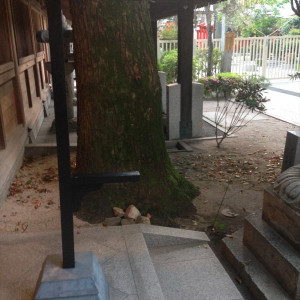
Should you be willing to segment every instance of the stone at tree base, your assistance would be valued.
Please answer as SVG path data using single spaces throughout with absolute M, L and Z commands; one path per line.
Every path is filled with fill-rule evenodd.
M 140 216 L 136 219 L 136 223 L 139 224 L 147 224 L 151 225 L 150 219 L 144 216 Z
M 125 218 L 136 219 L 140 216 L 141 216 L 141 214 L 139 210 L 133 205 L 130 205 L 126 210 L 125 214 Z
M 121 221 L 121 225 L 130 225 L 135 224 L 135 220 L 133 219 L 122 219 Z
M 120 217 L 122 218 L 125 214 L 124 210 L 121 208 L 117 207 L 113 207 L 113 212 L 115 217 Z
M 50 299 L 74 299 L 97 300 L 108 300 L 109 298 L 108 285 L 104 274 L 97 258 L 92 252 L 75 253 L 75 268 L 62 269 L 62 259 L 61 255 L 51 255 L 46 258 L 37 288 L 37 291 L 34 298 L 35 300 Z
M 103 221 L 103 225 L 106 226 L 117 226 L 121 224 L 121 218 L 119 217 L 110 217 L 112 218 L 107 218 Z

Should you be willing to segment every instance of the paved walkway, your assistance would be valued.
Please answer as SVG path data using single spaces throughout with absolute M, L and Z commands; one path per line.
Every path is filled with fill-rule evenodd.
M 97 226 L 90 228 L 81 228 L 80 233 L 75 235 L 75 249 L 76 253 L 87 251 L 92 251 L 98 258 L 109 285 L 110 300 L 204 300 L 240 300 L 244 299 L 214 254 L 209 245 L 209 240 L 205 233 L 150 225 L 129 225 L 117 227 L 103 228 Z M 0 272 L 0 300 L 32 300 L 35 288 L 43 262 L 48 254 L 61 253 L 61 239 L 60 232 L 9 234 L 0 236 L 1 267 Z
M 279 80 L 271 80 L 271 86 L 267 90 L 267 97 L 271 99 L 270 101 L 266 103 L 266 114 L 281 120 L 295 125 L 300 126 L 300 80 L 294 80 L 294 81 L 287 79 L 283 79 Z

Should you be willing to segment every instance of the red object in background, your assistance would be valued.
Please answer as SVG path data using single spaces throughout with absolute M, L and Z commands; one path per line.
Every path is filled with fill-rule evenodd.
M 199 29 L 197 31 L 197 39 L 208 39 L 207 25 L 205 22 L 198 25 Z M 212 25 L 212 31 L 214 34 L 214 25 Z

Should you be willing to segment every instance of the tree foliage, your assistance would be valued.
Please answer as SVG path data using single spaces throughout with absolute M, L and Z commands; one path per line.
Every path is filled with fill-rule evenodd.
M 296 29 L 300 30 L 300 17 L 299 17 L 295 16 L 297 17 L 292 17 L 289 21 L 289 22 L 285 24 L 282 28 L 282 34 L 285 35 L 292 34 L 291 31 L 295 29 L 298 30 Z M 298 34 L 300 34 L 299 32 Z
M 249 25 L 241 28 L 241 35 L 245 37 L 256 36 L 261 36 L 276 35 L 280 33 L 279 29 L 283 23 L 285 21 L 278 15 L 274 14 L 269 10 L 266 8 L 261 8 L 259 9 L 255 9 L 253 13 L 252 12 L 252 17 L 251 21 Z
M 239 1 L 235 0 L 228 0 L 218 4 L 216 12 L 219 20 L 221 20 L 223 14 L 227 15 L 226 16 L 226 26 L 241 32 L 242 30 L 244 36 L 250 36 L 257 35 L 259 36 L 268 35 L 272 33 L 282 25 L 282 20 L 279 15 L 279 10 L 284 4 L 289 2 L 289 0 L 262 0 L 258 1 L 254 0 L 245 0 L 242 6 Z
M 160 35 L 162 40 L 176 40 L 178 36 L 178 31 L 177 27 L 175 23 L 170 24 L 172 25 L 165 27 L 161 32 L 160 30 Z

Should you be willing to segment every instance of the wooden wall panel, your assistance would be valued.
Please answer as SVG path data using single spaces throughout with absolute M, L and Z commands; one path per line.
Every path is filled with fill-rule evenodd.
M 33 67 L 32 67 L 27 70 L 28 71 L 29 83 L 30 92 L 33 105 L 36 101 L 37 95 L 37 90 L 35 80 L 35 73 Z
M 24 110 L 25 118 L 27 117 L 25 116 L 29 114 L 29 109 L 30 109 L 28 96 L 27 92 L 26 81 L 25 74 L 24 72 L 19 74 L 20 82 L 20 89 L 22 94 L 23 100 Z
M 16 101 L 15 94 L 12 81 L 11 81 L 6 84 L 5 85 L 0 87 L 0 94 L 1 96 L 0 101 L 1 111 L 0 109 L 2 123 L 5 139 L 7 142 L 18 125 L 16 106 Z

